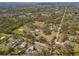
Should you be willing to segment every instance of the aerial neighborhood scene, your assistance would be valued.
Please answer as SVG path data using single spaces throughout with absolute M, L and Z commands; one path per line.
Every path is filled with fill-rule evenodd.
M 10 55 L 27 56 L 79 56 L 79 3 L 77 2 L 70 2 L 72 3 L 64 2 L 36 2 L 38 3 L 32 2 L 0 2 L 0 55 L 4 55 L 8 56 Z

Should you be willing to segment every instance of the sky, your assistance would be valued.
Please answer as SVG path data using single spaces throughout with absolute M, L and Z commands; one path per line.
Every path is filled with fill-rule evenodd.
M 0 0 L 0 2 L 79 2 L 79 0 Z

